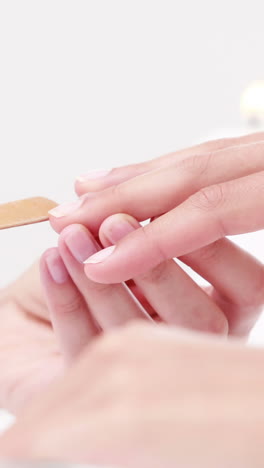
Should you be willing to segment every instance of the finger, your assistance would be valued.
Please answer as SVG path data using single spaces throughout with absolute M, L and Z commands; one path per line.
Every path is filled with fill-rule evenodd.
M 182 261 L 213 285 L 212 298 L 224 312 L 228 320 L 229 328 L 229 334 L 241 337 L 247 337 L 262 311 L 264 299 L 264 269 L 262 264 L 256 259 L 233 243 L 229 240 L 224 238 L 217 241 L 203 248 L 189 254 L 179 257 Z
M 264 267 L 259 261 L 227 239 L 222 239 L 179 259 L 185 263 L 214 286 L 211 294 L 214 301 L 225 314 L 228 321 L 229 334 L 243 337 L 247 336 L 259 317 L 262 310 L 264 299 Z M 102 244 L 106 247 L 116 242 L 135 229 L 140 227 L 139 222 L 127 215 L 115 215 L 104 221 L 100 229 L 100 236 Z M 184 283 L 178 280 L 168 288 L 168 298 L 175 293 L 175 297 L 171 297 L 170 304 L 175 306 L 174 311 L 186 310 L 186 300 L 188 309 L 188 296 L 182 288 Z M 166 263 L 155 268 L 153 278 L 160 280 L 169 276 L 169 283 L 172 276 L 165 267 Z M 150 293 L 152 299 L 151 303 L 155 310 L 162 314 L 159 310 L 159 304 L 162 304 L 162 310 L 166 310 L 168 304 L 160 302 L 153 304 L 156 294 L 164 294 L 160 287 Z M 197 299 L 197 304 L 203 305 L 201 299 L 195 297 L 194 292 L 189 288 L 191 298 Z M 149 272 L 143 276 L 151 281 L 153 272 Z M 182 309 L 178 308 L 178 303 L 183 293 L 183 300 Z M 141 278 L 134 282 L 141 288 Z M 143 288 L 144 293 L 148 298 L 148 292 Z M 191 324 L 186 324 L 191 329 Z M 212 302 L 208 308 L 212 307 Z
M 40 261 L 40 270 L 42 282 L 51 317 L 52 324 L 56 335 L 60 345 L 61 351 L 67 364 L 73 361 L 80 352 L 98 332 L 98 330 L 93 321 L 90 315 L 85 302 L 82 296 L 71 279 L 63 262 L 60 256 L 57 247 L 46 251 L 43 255 Z
M 187 328 L 201 331 L 222 334 L 227 334 L 228 330 L 227 321 L 222 311 L 216 304 L 173 260 L 168 260 L 141 276 L 134 278 L 134 282 L 161 319 L 168 323 Z M 100 238 L 103 245 L 108 246 L 114 244 L 127 235 L 140 227 L 139 223 L 133 218 L 124 214 L 119 214 L 111 217 L 105 220 L 100 229 Z
M 94 171 L 84 175 L 77 177 L 75 184 L 75 191 L 79 196 L 89 192 L 96 192 L 121 183 L 134 177 L 161 167 L 177 162 L 195 155 L 199 155 L 225 148 L 264 140 L 264 133 L 262 132 L 257 133 L 234 138 L 219 139 L 214 141 L 210 141 L 165 155 L 142 163 L 133 164 L 104 171 Z
M 114 247 L 108 247 L 85 261 L 85 274 L 91 279 L 103 283 L 126 280 L 143 274 L 165 260 L 192 252 L 225 236 L 254 231 L 264 228 L 263 210 L 264 198 L 264 171 L 256 174 L 222 184 L 208 187 L 198 192 L 176 208 L 147 225 L 129 234 Z
M 158 216 L 172 209 L 194 193 L 205 187 L 238 178 L 264 170 L 264 142 L 236 147 L 188 159 L 179 164 L 172 165 L 147 173 L 99 193 L 96 197 L 91 198 L 89 194 L 78 200 L 75 205 L 62 205 L 51 210 L 51 222 L 56 231 L 60 231 L 63 226 L 73 222 L 83 223 L 88 226 L 93 232 L 97 232 L 101 223 L 109 216 L 117 212 L 126 212 L 140 221 L 151 217 Z
M 87 256 L 99 250 L 100 248 L 87 229 L 79 225 L 72 225 L 67 228 L 61 233 L 59 241 L 59 250 L 62 258 L 72 279 L 83 296 L 93 318 L 100 328 L 104 330 L 117 326 L 122 325 L 132 319 L 141 319 L 150 320 L 150 318 L 132 294 L 129 289 L 125 284 L 118 284 L 102 285 L 89 280 L 84 273 L 83 261 Z

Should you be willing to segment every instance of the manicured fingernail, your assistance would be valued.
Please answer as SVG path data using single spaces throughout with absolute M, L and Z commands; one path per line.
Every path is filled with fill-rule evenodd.
M 84 183 L 90 180 L 94 180 L 105 177 L 107 175 L 111 172 L 111 168 L 110 170 L 98 170 L 92 171 L 88 173 L 77 177 L 76 180 L 80 182 L 80 183 Z
M 65 203 L 58 206 L 49 211 L 49 214 L 54 217 L 58 218 L 66 216 L 77 210 L 79 208 L 80 208 L 83 202 L 83 199 L 79 199 L 77 200 L 69 203 Z
M 125 219 L 114 219 L 113 222 L 108 225 L 105 232 L 104 233 L 107 238 L 110 242 L 114 244 L 130 233 L 137 229 L 141 225 L 134 225 L 127 220 Z
M 45 259 L 47 268 L 51 276 L 55 283 L 59 284 L 63 284 L 64 283 L 69 279 L 69 275 L 67 270 L 59 254 L 56 250 L 54 250 L 47 254 Z
M 103 262 L 112 254 L 115 249 L 115 246 L 111 246 L 109 247 L 104 249 L 100 251 L 88 258 L 83 263 L 87 264 L 92 263 L 90 264 L 95 264 Z
M 74 257 L 78 262 L 83 263 L 86 258 L 96 253 L 98 249 L 95 242 L 84 228 L 75 226 L 69 226 L 64 230 L 62 235 L 65 242 L 68 248 Z

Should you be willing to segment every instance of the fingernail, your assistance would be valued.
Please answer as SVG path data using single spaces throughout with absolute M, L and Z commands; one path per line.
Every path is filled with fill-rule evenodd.
M 86 259 L 96 253 L 98 249 L 95 242 L 90 236 L 87 231 L 83 228 L 75 226 L 69 226 L 64 230 L 62 235 L 65 243 L 70 251 L 74 257 L 78 262 L 83 263 L 85 259 Z
M 80 208 L 83 202 L 83 199 L 82 199 L 75 200 L 77 201 L 62 204 L 56 207 L 49 211 L 49 214 L 54 217 L 59 218 L 67 215 L 75 211 L 79 208 Z
M 133 225 L 128 221 L 124 219 L 120 219 L 120 220 L 115 219 L 112 223 L 108 225 L 105 232 L 104 233 L 107 238 L 110 242 L 114 244 L 116 243 L 124 237 L 135 230 L 140 226 Z
M 88 258 L 83 263 L 87 264 L 92 263 L 90 264 L 95 264 L 103 262 L 112 254 L 115 249 L 115 246 L 111 246 L 109 247 L 104 249 L 100 251 Z
M 76 180 L 82 183 L 86 182 L 90 180 L 94 180 L 105 177 L 107 175 L 111 172 L 111 168 L 110 170 L 98 170 L 92 171 L 88 173 L 77 177 Z
M 52 251 L 52 252 L 48 253 L 45 259 L 47 268 L 51 276 L 55 283 L 60 284 L 62 284 L 66 282 L 69 278 L 69 274 L 59 254 L 56 250 Z

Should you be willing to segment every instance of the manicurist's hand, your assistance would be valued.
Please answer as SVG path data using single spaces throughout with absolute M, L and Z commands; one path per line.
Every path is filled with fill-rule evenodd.
M 90 232 L 82 225 L 72 225 L 62 231 L 57 248 L 49 249 L 41 259 L 41 275 L 44 291 L 40 283 L 38 262 L 12 285 L 1 292 L 0 319 L 2 334 L 0 346 L 1 375 L 0 380 L 0 404 L 16 413 L 36 395 L 46 389 L 47 385 L 64 371 L 66 366 L 74 361 L 78 355 L 98 334 L 135 319 L 151 320 L 226 336 L 227 334 L 246 337 L 260 314 L 263 301 L 263 269 L 261 264 L 226 239 L 187 255 L 182 259 L 210 282 L 211 286 L 204 291 L 172 260 L 168 260 L 143 275 L 136 277 L 127 284 L 102 285 L 87 279 L 83 267 L 83 259 L 99 251 L 100 247 Z M 130 232 L 139 228 L 138 221 L 127 215 L 114 215 L 106 220 L 101 227 L 100 234 L 102 246 L 113 245 Z
M 101 285 L 88 280 L 84 273 L 82 260 L 101 248 L 89 231 L 82 226 L 70 226 L 61 233 L 58 248 L 49 249 L 42 257 L 40 263 L 36 263 L 10 286 L 1 291 L 0 302 L 0 324 L 1 328 L 0 359 L 1 368 L 0 381 L 0 407 L 4 407 L 17 414 L 39 393 L 45 391 L 50 382 L 63 373 L 67 367 L 93 338 L 104 331 L 134 319 L 152 320 L 152 318 L 200 330 L 204 330 L 225 335 L 228 330 L 227 319 L 217 303 L 203 291 L 175 264 L 168 263 L 163 267 L 164 277 L 158 278 L 158 270 L 136 284 L 132 282 L 129 287 L 123 284 Z M 117 233 L 112 232 L 112 239 L 119 239 L 122 234 L 120 230 L 120 219 L 118 219 Z M 259 303 L 252 312 L 252 321 L 259 312 Z M 107 243 L 108 230 L 107 225 L 104 234 Z M 167 276 L 173 272 L 173 277 Z M 168 297 L 172 285 L 173 289 Z M 39 266 L 41 275 L 40 281 Z M 143 291 L 149 299 L 145 297 Z
M 0 457 L 34 460 L 58 460 L 99 464 L 127 468 L 198 468 L 220 468 L 224 467 L 241 468 L 262 468 L 264 459 L 263 433 L 264 429 L 264 377 L 263 370 L 264 350 L 247 348 L 242 345 L 179 330 L 172 327 L 136 324 L 102 336 L 88 347 L 64 377 L 49 388 L 44 396 L 35 400 L 29 409 L 22 414 L 18 422 L 0 441 Z
M 12 284 L 1 291 L 0 298 L 0 322 L 1 330 L 0 353 L 0 407 L 5 408 L 18 415 L 21 409 L 27 407 L 35 396 L 44 392 L 50 383 L 61 375 L 76 356 L 96 335 L 109 327 L 123 323 L 132 318 L 151 319 L 142 306 L 129 292 L 125 285 L 119 285 L 102 287 L 89 281 L 84 274 L 82 264 L 69 251 L 67 245 L 72 245 L 72 230 L 68 230 L 60 235 L 59 248 L 49 249 L 36 263 Z M 97 251 L 95 240 L 84 231 L 77 229 L 77 238 L 82 242 L 86 242 L 85 253 Z M 225 320 L 220 316 L 219 327 L 225 328 Z M 99 317 L 98 323 L 91 318 L 92 314 Z M 80 243 L 76 248 L 81 250 L 82 246 Z M 76 256 L 81 255 L 73 248 Z
M 51 381 L 62 374 L 64 366 L 62 357 L 49 318 L 49 313 L 41 286 L 39 275 L 39 262 L 38 261 L 12 284 L 1 291 L 0 296 L 0 326 L 1 330 L 0 351 L 0 407 L 5 408 L 16 414 L 31 401 L 33 397 L 47 387 Z
M 142 164 L 116 169 L 96 179 L 81 178 L 77 183 L 77 192 L 81 194 L 88 192 L 75 202 L 69 205 L 63 205 L 51 211 L 51 221 L 54 228 L 59 231 L 68 224 L 75 222 L 84 224 L 96 234 L 105 219 L 112 214 L 123 212 L 133 216 L 140 222 L 149 218 L 158 217 L 154 221 L 132 233 L 118 243 L 115 248 L 107 248 L 101 253 L 88 259 L 85 269 L 87 276 L 95 281 L 106 283 L 121 281 L 143 274 L 163 261 L 173 257 L 179 257 L 216 241 L 228 235 L 258 230 L 264 227 L 263 213 L 264 197 L 263 185 L 264 181 L 264 135 L 261 133 L 236 139 L 212 142 Z

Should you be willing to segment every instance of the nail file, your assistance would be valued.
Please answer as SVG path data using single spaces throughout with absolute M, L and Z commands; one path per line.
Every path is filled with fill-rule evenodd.
M 32 198 L 24 199 L 6 203 L 4 204 L 0 204 L 0 229 L 5 229 L 20 226 L 36 223 L 42 222 L 48 220 L 48 211 L 58 205 L 55 202 L 43 197 L 34 197 Z

